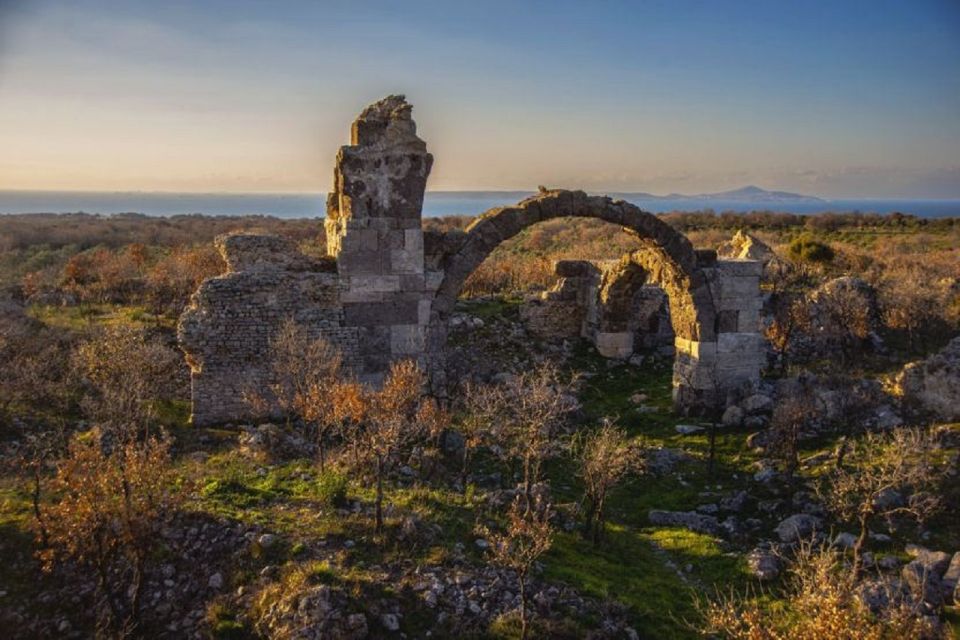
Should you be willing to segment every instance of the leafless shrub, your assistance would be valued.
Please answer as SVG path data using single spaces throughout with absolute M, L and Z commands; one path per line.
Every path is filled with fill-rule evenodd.
M 109 430 L 131 427 L 147 430 L 156 415 L 156 401 L 172 396 L 182 358 L 175 350 L 148 336 L 141 330 L 123 324 L 99 329 L 77 346 L 72 355 L 72 367 L 85 385 L 87 392 L 80 403 L 88 417 Z
M 562 381 L 560 373 L 553 365 L 544 365 L 513 377 L 507 382 L 473 393 L 479 413 L 470 419 L 479 421 L 469 428 L 475 433 L 485 428 L 492 442 L 498 443 L 508 461 L 519 461 L 522 467 L 524 495 L 529 504 L 531 493 L 531 487 L 540 480 L 541 467 L 544 460 L 559 450 L 559 441 L 556 436 L 566 417 L 575 407 L 570 383 Z
M 580 474 L 584 482 L 586 507 L 583 532 L 584 536 L 592 536 L 594 545 L 599 545 L 604 524 L 604 508 L 608 492 L 630 473 L 642 471 L 644 464 L 644 459 L 641 448 L 638 443 L 628 438 L 625 431 L 617 427 L 611 421 L 605 421 L 599 428 L 580 437 L 574 444 L 580 466 Z
M 869 433 L 851 445 L 846 457 L 847 464 L 834 469 L 819 486 L 819 493 L 829 511 L 842 520 L 856 523 L 859 533 L 853 548 L 854 568 L 860 570 L 863 547 L 867 539 L 870 523 L 875 518 L 909 517 L 919 523 L 923 522 L 941 506 L 936 490 L 946 466 L 940 458 L 936 438 L 930 432 L 919 429 L 899 429 L 889 434 Z
M 413 361 L 401 361 L 392 365 L 382 389 L 377 391 L 366 389 L 361 398 L 365 406 L 362 423 L 355 436 L 358 440 L 358 452 L 368 468 L 372 468 L 376 482 L 376 497 L 375 506 L 376 534 L 381 534 L 383 530 L 383 481 L 388 470 L 407 450 L 412 443 L 424 436 L 423 426 L 418 417 L 421 405 L 420 400 L 426 377 Z
M 530 573 L 536 561 L 550 548 L 552 541 L 552 529 L 550 523 L 553 512 L 550 504 L 542 502 L 541 496 L 537 496 L 533 502 L 527 502 L 519 494 L 511 504 L 507 513 L 507 521 L 503 532 L 481 527 L 479 531 L 488 540 L 491 559 L 493 563 L 514 571 L 517 576 L 520 594 L 521 640 L 527 639 L 528 629 L 528 604 L 527 585 Z

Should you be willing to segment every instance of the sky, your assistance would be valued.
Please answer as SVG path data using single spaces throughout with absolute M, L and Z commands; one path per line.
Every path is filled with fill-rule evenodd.
M 960 198 L 960 0 L 780 1 L 485 2 L 271 1 L 0 0 L 0 189 L 234 192 L 318 192 L 331 187 L 334 153 L 349 140 L 349 124 L 366 104 L 391 93 L 405 93 L 435 161 L 429 190 L 532 190 L 538 185 L 614 192 L 699 193 L 756 185 L 827 197 Z

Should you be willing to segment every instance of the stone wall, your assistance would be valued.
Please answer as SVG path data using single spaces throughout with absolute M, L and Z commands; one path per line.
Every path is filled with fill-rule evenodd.
M 314 337 L 322 336 L 342 350 L 347 367 L 355 368 L 361 366 L 358 328 L 345 325 L 337 274 L 331 270 L 331 263 L 313 260 L 301 254 L 292 243 L 282 238 L 250 234 L 220 236 L 215 242 L 229 268 L 227 274 L 206 280 L 194 295 L 189 306 L 180 319 L 178 337 L 191 369 L 192 423 L 199 425 L 217 424 L 251 417 L 253 412 L 244 395 L 264 389 L 272 382 L 268 360 L 270 340 L 283 322 L 289 318 L 308 329 Z
M 764 263 L 748 260 L 718 260 L 711 266 L 703 268 L 716 310 L 715 341 L 690 340 L 679 336 L 675 339 L 674 390 L 675 404 L 684 407 L 700 407 L 710 410 L 725 403 L 725 391 L 753 387 L 758 384 L 764 358 L 763 337 L 760 331 L 760 313 L 762 300 L 759 285 Z

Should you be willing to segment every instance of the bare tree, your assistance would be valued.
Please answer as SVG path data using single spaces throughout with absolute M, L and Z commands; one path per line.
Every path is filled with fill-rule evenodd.
M 312 336 L 305 327 L 288 317 L 280 326 L 270 341 L 270 368 L 273 380 L 269 387 L 273 402 L 282 413 L 289 429 L 295 417 L 305 418 L 304 411 L 308 405 L 315 411 L 321 408 L 311 400 L 311 387 L 315 387 L 316 400 L 321 399 L 324 392 L 340 374 L 342 359 L 339 351 L 323 338 Z
M 357 433 L 361 457 L 373 467 L 376 481 L 376 500 L 375 504 L 376 534 L 381 534 L 383 530 L 382 504 L 383 500 L 383 481 L 389 468 L 412 442 L 422 437 L 421 426 L 417 418 L 425 376 L 413 361 L 401 361 L 392 365 L 382 389 L 378 391 L 368 390 L 365 395 L 366 401 L 365 420 Z
M 808 380 L 801 376 L 793 393 L 783 395 L 774 407 L 769 428 L 770 442 L 768 449 L 773 456 L 783 464 L 783 469 L 789 478 L 794 478 L 799 466 L 799 441 L 801 433 L 810 421 L 816 417 L 819 407 Z
M 930 277 L 916 268 L 900 268 L 893 271 L 879 289 L 882 314 L 886 325 L 891 329 L 906 332 L 909 350 L 914 352 L 918 346 L 918 338 L 922 337 L 921 329 L 935 326 L 941 317 L 945 302 L 942 297 L 930 284 Z
M 570 384 L 562 381 L 558 370 L 549 364 L 519 375 L 503 385 L 497 394 L 492 398 L 495 403 L 492 414 L 496 419 L 491 435 L 496 441 L 506 443 L 506 453 L 513 459 L 519 460 L 522 465 L 524 496 L 528 505 L 531 501 L 531 487 L 539 481 L 542 463 L 547 457 L 559 449 L 559 440 L 555 437 L 565 418 L 575 407 Z
M 293 399 L 293 408 L 303 419 L 317 444 L 321 471 L 325 470 L 326 448 L 327 442 L 340 425 L 340 419 L 334 399 L 334 391 L 341 382 L 342 358 L 340 352 L 323 339 L 307 341 L 305 358 L 310 361 L 301 373 L 311 378 L 304 380 L 301 386 L 306 390 L 296 392 Z
M 810 322 L 809 311 L 806 300 L 802 295 L 787 291 L 782 291 L 774 294 L 773 300 L 772 321 L 764 328 L 763 333 L 776 354 L 777 358 L 777 368 L 781 374 L 786 374 L 789 369 L 791 347 L 796 336 L 809 328 Z
M 592 536 L 594 545 L 599 545 L 604 525 L 604 507 L 608 492 L 630 473 L 643 470 L 643 457 L 637 443 L 628 438 L 624 430 L 617 427 L 610 421 L 605 421 L 602 425 L 575 443 L 580 466 L 580 474 L 585 484 L 585 515 L 583 533 L 585 537 Z
M 498 385 L 471 384 L 465 385 L 463 397 L 463 411 L 457 426 L 458 431 L 464 439 L 460 472 L 462 489 L 466 491 L 469 463 L 472 455 L 476 449 L 489 441 L 491 435 L 498 426 L 506 408 L 506 404 L 502 387 Z
M 529 575 L 536 561 L 550 548 L 552 541 L 552 529 L 550 523 L 553 512 L 550 504 L 543 502 L 539 494 L 533 502 L 528 502 L 518 495 L 509 507 L 505 531 L 499 532 L 482 527 L 479 532 L 488 539 L 491 558 L 495 564 L 513 570 L 517 576 L 520 594 L 521 640 L 526 640 L 528 632 L 528 599 L 527 590 Z
M 858 527 L 858 536 L 853 548 L 854 571 L 859 571 L 862 561 L 862 550 L 867 540 L 870 522 L 877 517 L 888 519 L 897 516 L 906 516 L 921 524 L 940 507 L 940 500 L 935 491 L 946 469 L 937 459 L 938 446 L 935 437 L 928 431 L 917 429 L 899 429 L 889 434 L 868 433 L 851 447 L 847 455 L 847 464 L 832 471 L 819 486 L 818 490 L 828 510 L 841 520 L 855 522 Z

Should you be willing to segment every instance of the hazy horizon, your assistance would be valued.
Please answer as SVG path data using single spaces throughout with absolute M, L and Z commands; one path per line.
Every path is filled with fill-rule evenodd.
M 6 152 L 0 160 L 0 190 L 174 193 L 317 193 L 329 190 L 334 154 L 348 139 L 349 123 L 366 104 L 389 93 L 404 93 L 413 104 L 419 131 L 435 158 L 429 191 L 529 191 L 539 184 L 613 193 L 695 194 L 725 191 L 751 184 L 828 199 L 958 199 L 960 189 L 960 4 L 951 1 L 810 3 L 660 4 L 498 3 L 463 6 L 424 2 L 406 4 L 221 1 L 153 3 L 95 0 L 0 1 L 0 135 Z

